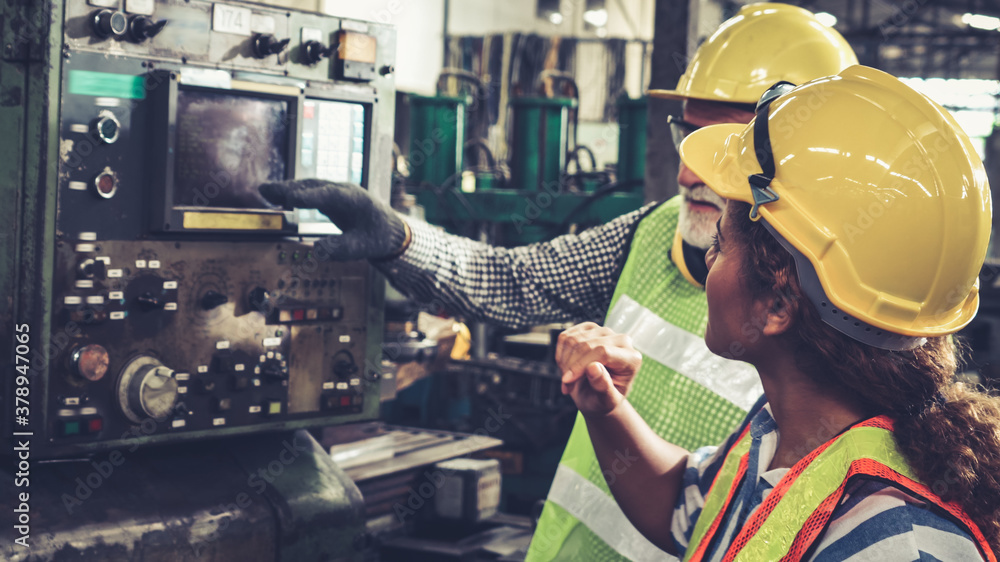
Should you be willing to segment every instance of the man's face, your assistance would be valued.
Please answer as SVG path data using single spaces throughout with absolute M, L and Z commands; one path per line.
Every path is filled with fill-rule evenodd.
M 726 201 L 713 192 L 694 173 L 681 162 L 678 175 L 679 192 L 684 198 L 679 217 L 679 229 L 684 240 L 693 246 L 703 249 L 709 249 L 717 222 L 720 218 Z M 683 120 L 700 127 L 717 124 L 733 123 L 746 124 L 754 117 L 753 113 L 715 102 L 690 99 L 684 102 Z

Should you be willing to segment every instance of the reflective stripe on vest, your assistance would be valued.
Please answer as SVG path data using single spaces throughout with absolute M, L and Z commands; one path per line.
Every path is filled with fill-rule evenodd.
M 640 351 L 655 354 L 667 340 L 676 346 L 679 341 L 697 343 L 696 349 L 681 345 L 675 348 L 675 358 L 663 363 L 653 355 L 647 355 L 636 377 L 629 399 L 636 410 L 657 434 L 669 441 L 690 450 L 722 442 L 740 422 L 761 391 L 748 400 L 724 398 L 715 393 L 726 385 L 694 374 L 700 365 L 692 357 L 707 357 L 703 339 L 707 306 L 703 290 L 687 281 L 671 259 L 668 250 L 675 239 L 681 198 L 677 197 L 657 207 L 639 223 L 615 291 L 606 324 L 622 327 L 623 315 L 636 314 L 656 330 L 665 330 L 655 345 L 641 345 Z M 578 416 L 541 516 L 526 558 L 528 562 L 547 562 L 553 560 L 642 560 L 632 542 L 605 535 L 605 529 L 628 526 L 627 537 L 637 532 L 619 510 L 600 513 L 592 519 L 582 502 L 596 502 L 584 490 L 603 494 L 605 500 L 612 501 L 602 469 L 596 459 L 582 417 Z M 736 362 L 714 363 L 716 381 L 729 381 L 733 370 L 745 369 L 746 365 Z M 625 308 L 627 303 L 637 303 L 638 309 Z M 582 479 L 589 483 L 587 487 L 577 485 Z M 660 560 L 667 559 L 667 553 L 660 553 Z M 651 322 L 654 317 L 665 324 Z
M 871 476 L 892 482 L 912 495 L 938 507 L 938 511 L 969 533 L 987 560 L 996 562 L 996 558 L 981 532 L 956 503 L 946 503 L 926 486 L 920 483 L 897 448 L 892 435 L 892 421 L 884 415 L 859 423 L 815 450 L 795 464 L 777 484 L 743 526 L 727 550 L 722 561 L 801 560 L 819 538 L 843 495 L 848 481 L 857 476 Z M 744 478 L 751 436 L 745 432 L 727 455 L 722 468 L 711 488 L 684 560 L 701 562 L 719 529 L 739 483 Z
M 615 551 L 629 559 L 637 562 L 652 561 L 662 561 L 669 556 L 643 536 L 629 521 L 613 497 L 570 468 L 560 464 L 547 499 L 561 506 L 589 528 Z
M 697 336 L 675 326 L 644 307 L 627 295 L 622 295 L 608 315 L 606 326 L 616 331 L 630 336 L 636 350 L 640 351 L 646 360 L 653 359 L 709 389 L 745 411 L 752 407 L 763 392 L 761 381 L 755 369 L 749 364 L 726 359 L 714 354 L 708 349 L 703 337 Z

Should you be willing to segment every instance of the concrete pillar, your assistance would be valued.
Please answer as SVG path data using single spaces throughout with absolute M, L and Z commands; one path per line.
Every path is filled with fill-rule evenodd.
M 656 0 L 654 23 L 653 50 L 651 60 L 650 89 L 673 89 L 687 64 L 687 45 L 689 14 L 689 0 Z M 681 103 L 676 101 L 650 98 L 648 109 L 645 191 L 646 201 L 662 201 L 677 193 L 678 156 L 672 142 L 666 116 L 681 113 Z

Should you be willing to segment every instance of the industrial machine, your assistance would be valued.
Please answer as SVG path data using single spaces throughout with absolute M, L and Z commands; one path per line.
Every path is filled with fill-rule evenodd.
M 334 264 L 317 260 L 313 235 L 334 232 L 332 224 L 316 211 L 274 208 L 256 192 L 259 184 L 298 176 L 356 182 L 387 196 L 393 108 L 393 33 L 385 26 L 235 2 L 70 0 L 43 6 L 8 7 L 4 91 L 3 116 L 9 136 L 2 157 L 5 197 L 4 222 L 17 228 L 0 246 L 3 294 L 15 296 L 4 312 L 2 346 L 30 376 L 13 385 L 30 389 L 32 452 L 39 457 L 86 453 L 124 445 L 131 426 L 142 426 L 141 442 L 156 443 L 320 425 L 377 416 L 377 389 L 372 385 L 379 360 L 382 294 L 367 263 Z M 49 15 L 64 26 L 51 30 L 16 28 L 19 15 L 30 21 Z M 5 438 L 22 427 L 12 427 L 15 401 L 6 399 Z
M 359 490 L 303 428 L 372 419 L 378 415 L 383 284 L 369 264 L 322 262 L 318 236 L 337 231 L 316 211 L 273 207 L 260 197 L 256 186 L 268 181 L 307 176 L 359 183 L 388 200 L 394 108 L 394 31 L 388 26 L 238 1 L 176 0 L 61 0 L 4 3 L 0 10 L 3 56 L 0 66 L 0 126 L 6 135 L 0 155 L 0 223 L 0 357 L 4 357 L 0 428 L 17 472 L 4 475 L 0 505 L 16 512 L 20 528 L 4 543 L 2 558 L 19 559 L 298 560 L 357 559 L 365 548 L 363 504 Z

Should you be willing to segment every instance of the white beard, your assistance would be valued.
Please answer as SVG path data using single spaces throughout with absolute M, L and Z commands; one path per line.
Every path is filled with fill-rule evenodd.
M 689 244 L 701 249 L 706 250 L 710 247 L 716 230 L 716 224 L 721 216 L 721 211 L 725 206 L 725 200 L 712 191 L 706 186 L 702 185 L 692 188 L 680 185 L 680 193 L 685 199 L 680 208 L 678 227 L 684 240 Z M 703 211 L 692 211 L 687 204 L 687 200 L 703 201 L 717 206 L 719 210 Z

